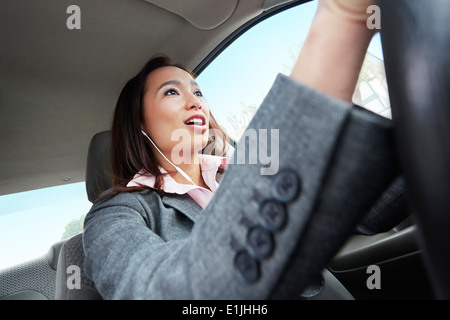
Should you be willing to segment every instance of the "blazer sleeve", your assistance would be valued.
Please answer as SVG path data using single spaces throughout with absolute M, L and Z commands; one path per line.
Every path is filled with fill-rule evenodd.
M 87 216 L 84 239 L 86 273 L 96 284 L 104 298 L 121 299 L 280 299 L 297 298 L 306 287 L 312 283 L 354 230 L 357 223 L 376 201 L 397 174 L 391 121 L 368 111 L 325 95 L 280 74 L 236 147 L 234 156 L 213 199 L 196 220 L 190 236 L 184 240 L 164 242 L 147 227 L 141 213 L 142 204 L 130 194 L 115 197 L 115 202 L 99 206 L 95 213 Z M 256 143 L 257 161 L 241 161 L 255 156 Z M 120 252 L 119 257 L 111 252 Z

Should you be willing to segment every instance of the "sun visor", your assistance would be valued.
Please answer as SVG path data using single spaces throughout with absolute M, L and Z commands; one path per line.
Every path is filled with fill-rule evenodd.
M 234 12 L 238 4 L 239 0 L 196 0 L 195 3 L 191 1 L 181 0 L 144 0 L 157 6 L 180 16 L 199 29 L 206 30 L 214 29 L 226 21 Z

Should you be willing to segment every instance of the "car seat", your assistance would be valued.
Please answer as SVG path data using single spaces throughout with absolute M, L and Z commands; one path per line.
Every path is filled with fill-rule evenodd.
M 61 247 L 57 268 L 55 298 L 57 300 L 97 300 L 102 298 L 96 289 L 94 283 L 84 275 L 84 256 L 82 244 L 82 232 L 68 239 Z M 111 131 L 105 131 L 95 134 L 92 138 L 88 149 L 86 175 L 86 190 L 89 201 L 93 202 L 96 197 L 111 186 L 110 174 L 111 172 L 110 152 L 111 148 Z M 72 282 L 74 275 L 78 276 L 79 286 L 69 286 L 67 281 Z M 77 266 L 77 270 L 72 270 L 71 266 Z M 74 273 L 79 271 L 78 275 Z

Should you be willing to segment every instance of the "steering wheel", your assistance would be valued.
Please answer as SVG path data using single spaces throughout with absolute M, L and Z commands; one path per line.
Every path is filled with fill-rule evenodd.
M 376 0 L 381 12 L 381 35 L 394 127 L 394 132 L 398 154 L 410 195 L 412 213 L 417 226 L 419 245 L 424 253 L 426 267 L 437 299 L 450 299 L 450 129 L 450 2 L 446 0 L 432 0 L 428 1 L 418 0 Z

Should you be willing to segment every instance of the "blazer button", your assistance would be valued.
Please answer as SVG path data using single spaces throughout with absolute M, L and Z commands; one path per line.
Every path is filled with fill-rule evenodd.
M 260 226 L 255 226 L 250 228 L 247 234 L 247 243 L 249 247 L 251 255 L 257 259 L 260 260 L 267 257 L 272 253 L 274 246 L 274 242 L 273 237 L 271 233 Z
M 258 280 L 260 276 L 260 271 L 259 262 L 253 259 L 250 255 L 246 250 L 242 250 L 237 252 L 234 259 L 234 265 L 237 270 L 240 277 L 243 281 L 248 283 L 252 283 Z
M 301 184 L 300 179 L 295 171 L 287 169 L 284 169 L 277 174 L 274 179 L 271 190 L 272 196 L 277 200 L 283 202 L 289 202 L 293 200 L 297 197 L 299 193 L 301 188 Z
M 286 223 L 287 217 L 287 212 L 285 204 L 274 200 L 268 200 L 263 202 L 260 209 L 260 213 L 263 219 L 263 223 L 266 228 L 271 231 L 276 231 L 284 227 Z

